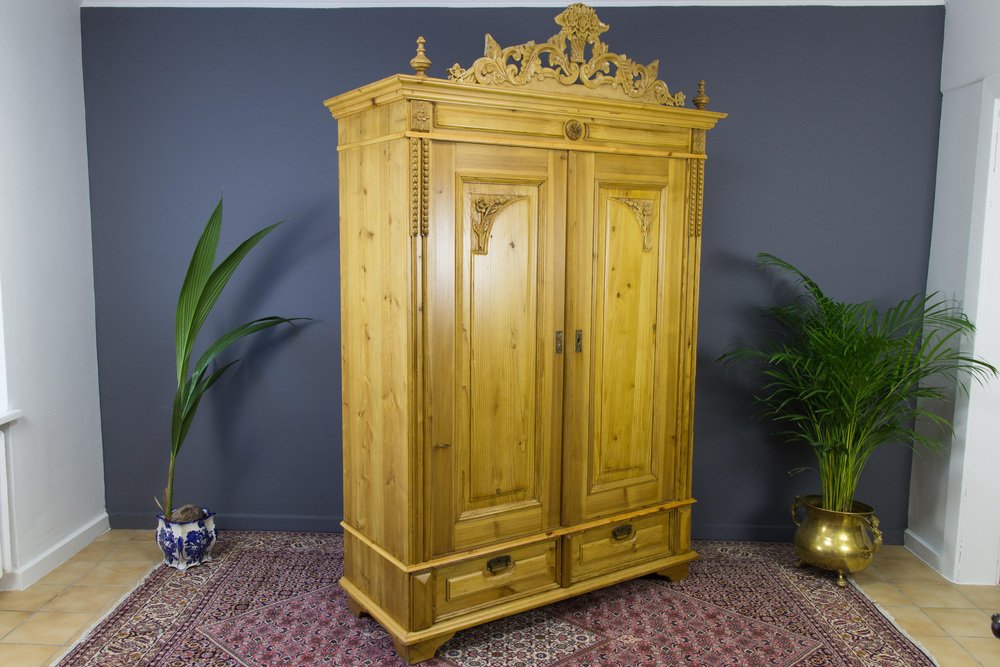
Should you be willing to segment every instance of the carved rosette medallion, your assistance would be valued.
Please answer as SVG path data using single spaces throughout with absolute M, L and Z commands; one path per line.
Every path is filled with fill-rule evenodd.
M 471 204 L 471 220 L 473 235 L 473 254 L 484 255 L 488 253 L 488 243 L 492 227 L 498 214 L 512 203 L 525 198 L 524 196 L 514 195 L 478 195 L 473 198 Z
M 688 235 L 692 237 L 700 237 L 702 233 L 702 224 L 704 177 L 704 159 L 691 159 L 690 164 L 690 170 L 688 200 Z
M 658 60 L 644 66 L 633 61 L 623 54 L 611 53 L 600 37 L 610 27 L 599 20 L 594 10 L 584 4 L 574 3 L 555 18 L 561 30 L 541 45 L 531 41 L 524 44 L 503 48 L 487 33 L 484 55 L 466 69 L 456 63 L 448 72 L 450 80 L 479 85 L 508 87 L 527 86 L 550 79 L 567 86 L 579 84 L 591 89 L 606 86 L 616 90 L 628 98 L 674 107 L 684 106 L 685 96 L 682 92 L 670 93 L 666 83 L 658 79 Z M 590 45 L 590 58 L 586 59 L 585 50 Z
M 585 125 L 576 119 L 565 122 L 564 128 L 565 136 L 569 139 L 575 141 L 580 139 L 585 135 L 586 131 Z
M 702 129 L 692 129 L 692 153 L 704 154 L 706 151 L 706 131 Z
M 639 224 L 642 235 L 643 252 L 648 252 L 652 250 L 651 232 L 652 230 L 652 213 L 653 201 L 648 199 L 620 198 L 614 197 L 610 199 L 625 206 L 631 210 Z
M 411 103 L 411 116 L 410 129 L 416 131 L 430 131 L 432 126 L 433 114 L 433 106 L 431 102 L 423 100 L 413 100 Z

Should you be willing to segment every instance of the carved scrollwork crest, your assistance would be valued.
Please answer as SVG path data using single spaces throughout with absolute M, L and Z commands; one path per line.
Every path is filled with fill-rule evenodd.
M 540 45 L 531 40 L 524 44 L 502 48 L 491 35 L 486 35 L 485 53 L 466 70 L 457 64 L 449 69 L 449 78 L 459 82 L 493 86 L 523 86 L 552 79 L 564 85 L 580 84 L 591 89 L 607 86 L 617 89 L 630 98 L 673 107 L 683 106 L 686 96 L 680 92 L 672 94 L 665 83 L 658 79 L 658 60 L 642 66 L 623 54 L 613 54 L 599 37 L 611 27 L 600 21 L 593 9 L 581 3 L 574 3 L 554 19 L 562 30 Z M 592 48 L 589 60 L 584 56 L 588 44 Z

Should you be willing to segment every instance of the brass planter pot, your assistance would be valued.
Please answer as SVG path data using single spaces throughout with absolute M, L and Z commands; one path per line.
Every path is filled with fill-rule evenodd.
M 854 501 L 851 512 L 840 512 L 821 508 L 821 495 L 797 496 L 791 507 L 792 519 L 797 527 L 794 538 L 794 544 L 800 565 L 808 564 L 823 569 L 838 572 L 837 584 L 842 587 L 846 585 L 844 574 L 858 572 L 867 568 L 882 543 L 882 533 L 879 527 L 879 520 L 875 517 L 873 507 Z M 805 509 L 805 518 L 800 523 L 798 516 L 800 507 Z

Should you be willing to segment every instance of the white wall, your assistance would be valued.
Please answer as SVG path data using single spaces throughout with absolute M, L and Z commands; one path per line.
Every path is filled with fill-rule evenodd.
M 967 341 L 967 351 L 1000 366 L 1000 277 L 996 258 L 1000 256 L 1000 178 L 996 178 L 996 138 L 1000 91 L 1000 41 L 995 36 L 1000 23 L 1000 3 L 995 0 L 949 0 L 946 10 L 942 79 L 943 99 L 934 220 L 927 289 L 958 300 L 979 329 L 975 341 Z M 952 581 L 973 584 L 996 584 L 1000 575 L 1000 487 L 995 480 L 1000 467 L 1000 380 L 985 386 L 972 385 L 968 394 L 956 396 L 952 415 L 956 430 L 943 457 L 915 456 L 912 470 L 908 529 L 904 539 L 910 548 Z
M 13 534 L 11 568 L 0 581 L 2 588 L 27 586 L 107 528 L 98 389 L 90 219 L 82 71 L 79 0 L 1 0 L 0 9 L 0 277 L 6 382 L 9 405 L 22 411 L 22 416 L 6 428 L 10 513 Z
M 995 0 L 947 0 L 942 75 L 942 92 L 947 92 L 984 79 L 1000 71 L 1000 41 L 997 36 L 1000 25 L 1000 3 Z

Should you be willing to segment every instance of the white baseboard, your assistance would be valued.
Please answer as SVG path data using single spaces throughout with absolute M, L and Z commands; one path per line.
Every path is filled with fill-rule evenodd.
M 943 558 L 940 552 L 935 548 L 931 544 L 917 533 L 907 527 L 904 533 L 904 546 L 925 563 L 947 579 L 951 580 L 950 573 L 942 572 L 943 564 Z
M 110 529 L 109 518 L 105 511 L 100 514 L 54 545 L 43 553 L 26 564 L 14 566 L 10 571 L 6 571 L 0 579 L 0 590 L 22 590 L 32 585 Z

